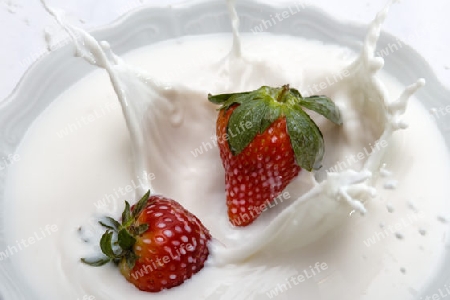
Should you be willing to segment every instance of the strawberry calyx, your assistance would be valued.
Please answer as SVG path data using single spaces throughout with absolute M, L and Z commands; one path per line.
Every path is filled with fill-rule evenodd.
M 234 156 L 239 155 L 254 139 L 259 134 L 263 134 L 278 118 L 286 118 L 286 127 L 295 156 L 296 162 L 300 167 L 309 171 L 320 168 L 324 153 L 324 142 L 322 134 L 317 125 L 304 110 L 304 108 L 315 111 L 337 125 L 342 125 L 342 120 L 340 110 L 331 99 L 325 96 L 313 96 L 304 98 L 298 90 L 291 88 L 288 84 L 278 88 L 263 86 L 255 91 L 228 94 L 208 95 L 209 102 L 221 105 L 220 110 L 228 110 L 233 106 L 237 106 L 232 113 L 227 126 L 227 134 L 226 138 L 231 152 Z M 245 130 L 241 129 L 245 123 Z
M 136 237 L 137 237 L 145 233 L 149 228 L 149 224 L 141 224 L 137 225 L 137 219 L 146 206 L 152 203 L 148 203 L 150 192 L 149 190 L 138 202 L 132 210 L 129 203 L 125 200 L 125 208 L 122 214 L 122 224 L 113 218 L 107 217 L 98 223 L 107 229 L 100 241 L 100 247 L 103 253 L 107 257 L 91 259 L 83 258 L 80 260 L 87 265 L 98 267 L 112 261 L 117 264 L 121 261 L 125 259 L 128 268 L 133 269 L 136 261 L 139 257 L 134 253 L 133 248 L 136 242 Z

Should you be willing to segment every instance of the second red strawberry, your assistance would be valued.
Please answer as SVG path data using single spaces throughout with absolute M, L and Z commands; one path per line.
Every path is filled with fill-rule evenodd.
M 226 197 L 229 220 L 233 226 L 246 226 L 254 222 L 258 217 L 300 172 L 302 168 L 308 171 L 320 168 L 324 153 L 324 143 L 321 131 L 303 108 L 315 111 L 338 125 L 342 124 L 340 112 L 337 106 L 328 98 L 324 96 L 315 96 L 303 98 L 300 92 L 286 85 L 280 88 L 273 88 L 264 86 L 255 91 L 231 94 L 209 95 L 210 101 L 221 106 L 216 126 L 220 154 L 225 171 Z

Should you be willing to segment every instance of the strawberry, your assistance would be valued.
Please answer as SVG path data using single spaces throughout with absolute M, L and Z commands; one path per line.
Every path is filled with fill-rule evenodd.
M 324 153 L 324 143 L 322 134 L 318 127 L 302 107 L 315 111 L 338 125 L 342 124 L 339 108 L 326 96 L 312 96 L 304 99 L 299 91 L 286 85 L 280 88 L 275 88 L 264 86 L 255 91 L 231 94 L 208 95 L 209 102 L 221 105 L 216 125 L 216 132 L 221 158 L 225 171 L 225 186 L 229 220 L 235 226 L 246 226 L 254 222 L 259 216 L 299 173 L 303 169 L 310 171 L 320 168 Z
M 130 208 L 129 202 L 125 202 L 125 209 L 122 215 L 122 224 L 110 217 L 99 223 L 108 229 L 100 240 L 100 248 L 107 257 L 99 259 L 82 259 L 83 262 L 92 266 L 101 266 L 112 261 L 118 265 L 123 276 L 140 290 L 150 292 L 157 292 L 178 286 L 198 272 L 203 268 L 209 254 L 208 244 L 211 238 L 210 233 L 196 217 L 185 209 L 177 201 L 160 196 L 150 196 L 150 192 L 147 192 L 136 205 Z

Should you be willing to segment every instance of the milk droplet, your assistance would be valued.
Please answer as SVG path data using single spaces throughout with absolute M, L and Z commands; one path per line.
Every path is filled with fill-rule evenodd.
M 393 213 L 394 211 L 394 209 L 391 203 L 387 203 L 386 206 L 386 208 L 389 213 Z
M 408 290 L 411 295 L 415 296 L 419 295 L 418 294 L 417 290 L 413 289 L 415 288 L 409 287 Z
M 51 43 L 52 39 L 52 35 L 49 28 L 45 28 L 44 31 L 44 38 L 46 45 L 47 49 L 49 52 L 52 51 Z
M 391 176 L 392 174 L 391 172 L 384 168 L 381 168 L 380 171 L 380 175 L 385 178 Z
M 396 180 L 390 180 L 386 182 L 385 181 L 384 188 L 384 189 L 388 189 L 392 190 L 396 188 L 398 184 L 398 181 Z
M 437 219 L 439 222 L 446 224 L 448 221 L 444 216 L 438 216 Z
M 402 240 L 404 238 L 403 234 L 397 232 L 396 231 L 395 236 L 397 239 Z
M 419 212 L 418 211 L 415 205 L 412 201 L 408 200 L 407 203 L 407 207 L 415 212 Z
M 406 129 L 410 126 L 409 125 L 406 121 L 402 120 L 400 121 L 399 121 L 397 125 L 399 129 Z

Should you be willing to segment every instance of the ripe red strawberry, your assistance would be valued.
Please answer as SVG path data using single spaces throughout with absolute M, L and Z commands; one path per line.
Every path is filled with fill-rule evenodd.
M 160 196 L 150 196 L 149 191 L 137 204 L 131 208 L 127 201 L 125 209 L 122 215 L 122 224 L 109 217 L 105 222 L 100 223 L 108 229 L 102 237 L 100 244 L 102 251 L 107 257 L 103 259 L 95 260 L 81 259 L 86 263 L 93 266 L 100 266 L 112 261 L 118 264 L 121 272 L 126 279 L 142 291 L 157 292 L 181 285 L 185 281 L 203 268 L 209 254 L 208 243 L 211 238 L 210 233 L 196 217 L 185 209 L 177 201 Z
M 324 152 L 324 144 L 322 135 L 319 129 L 312 119 L 304 111 L 302 107 L 315 111 L 337 124 L 342 124 L 339 110 L 329 98 L 322 96 L 314 96 L 304 99 L 298 91 L 286 85 L 280 88 L 273 88 L 264 86 L 255 91 L 233 94 L 211 95 L 207 96 L 211 102 L 222 105 L 217 119 L 216 130 L 220 154 L 225 171 L 226 195 L 229 220 L 234 226 L 246 226 L 252 223 L 300 172 L 302 168 L 308 171 L 320 168 Z

